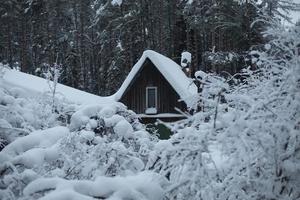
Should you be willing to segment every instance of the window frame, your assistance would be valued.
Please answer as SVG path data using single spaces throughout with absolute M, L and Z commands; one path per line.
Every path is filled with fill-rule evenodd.
M 154 95 L 155 93 L 155 107 L 153 107 L 157 109 L 157 99 L 158 101 L 157 94 L 157 87 L 155 86 L 147 86 L 146 89 L 146 109 L 151 108 L 147 105 L 149 104 L 148 99 L 149 101 L 148 96 L 148 90 L 150 89 L 154 89 L 155 90 Z

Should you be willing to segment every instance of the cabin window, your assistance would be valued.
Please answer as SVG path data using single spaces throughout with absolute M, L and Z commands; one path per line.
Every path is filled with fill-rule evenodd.
M 156 114 L 157 112 L 157 87 L 146 87 L 146 109 L 145 113 L 148 114 Z

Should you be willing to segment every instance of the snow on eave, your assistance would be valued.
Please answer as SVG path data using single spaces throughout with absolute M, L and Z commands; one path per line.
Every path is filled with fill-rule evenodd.
M 119 101 L 122 97 L 132 81 L 139 71 L 143 65 L 146 59 L 148 58 L 166 79 L 177 93 L 184 102 L 189 106 L 187 98 L 193 95 L 197 94 L 197 88 L 191 79 L 186 76 L 179 65 L 172 60 L 154 51 L 150 50 L 145 50 L 142 56 L 139 60 L 134 66 L 123 83 L 118 91 L 114 95 L 116 100 Z
M 137 114 L 138 117 L 143 118 L 186 118 L 186 116 L 182 114 L 174 113 L 161 113 L 152 115 L 144 114 Z

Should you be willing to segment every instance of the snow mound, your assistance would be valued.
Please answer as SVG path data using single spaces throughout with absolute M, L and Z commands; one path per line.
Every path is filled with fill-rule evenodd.
M 96 117 L 101 110 L 102 108 L 102 106 L 98 104 L 94 105 L 91 105 L 85 106 L 80 109 L 73 114 L 71 118 L 70 128 L 71 132 L 73 130 L 79 129 L 82 127 L 87 125 L 87 123 L 89 123 L 90 118 L 94 116 Z
M 82 107 L 72 115 L 71 119 L 70 128 L 71 131 L 80 130 L 84 128 L 87 128 L 88 130 L 92 130 L 96 128 L 98 124 L 99 119 L 103 119 L 103 120 L 108 123 L 105 125 L 111 127 L 116 125 L 119 121 L 126 119 L 116 113 L 122 111 L 120 110 L 125 110 L 126 108 L 123 104 L 119 103 L 113 103 L 110 105 L 105 105 L 105 106 L 98 104 L 84 106 Z
M 17 155 L 26 151 L 34 147 L 38 147 L 45 148 L 51 146 L 57 142 L 58 140 L 64 136 L 69 133 L 69 129 L 65 127 L 56 127 L 48 129 L 39 131 L 37 131 L 33 132 L 28 135 L 21 138 L 19 138 L 15 141 L 4 148 L 3 152 L 6 153 L 12 153 Z
M 6 161 L 10 161 L 15 164 L 22 164 L 28 167 L 32 167 L 36 165 L 42 164 L 45 160 L 50 161 L 56 158 L 56 155 L 58 155 L 58 149 L 53 145 L 60 139 L 65 136 L 69 133 L 69 129 L 65 127 L 55 127 L 45 130 L 32 132 L 32 133 L 26 136 L 17 139 L 5 147 L 0 154 L 0 163 L 4 163 Z
M 124 120 L 119 121 L 117 124 L 116 124 L 114 128 L 114 132 L 118 135 L 122 137 L 128 138 L 132 135 L 133 131 L 133 129 L 131 125 L 128 121 Z
M 43 192 L 50 190 L 50 192 L 45 194 L 45 196 L 41 199 L 46 200 L 50 200 L 54 199 L 58 200 L 77 199 L 93 199 L 95 198 L 100 199 L 123 200 L 123 199 L 150 200 L 159 200 L 164 198 L 164 192 L 162 188 L 162 184 L 166 181 L 156 174 L 151 172 L 142 172 L 136 175 L 123 177 L 118 176 L 116 177 L 99 177 L 94 181 L 68 180 L 63 179 L 59 178 L 45 178 L 37 179 L 29 184 L 24 190 L 24 194 L 29 197 L 35 193 Z
M 201 71 L 196 71 L 195 74 L 195 78 L 199 80 L 204 80 L 208 75 L 204 72 L 200 70 Z
M 92 135 L 94 137 L 97 135 L 103 136 L 104 135 L 114 133 L 117 138 L 127 138 L 127 139 L 131 138 L 134 133 L 134 131 L 138 129 L 136 126 L 140 125 L 137 115 L 127 110 L 126 109 L 123 104 L 115 103 L 108 106 L 108 105 L 103 106 L 98 104 L 96 105 L 92 105 L 84 106 L 74 113 L 71 118 L 70 129 L 71 131 L 82 130 L 86 130 L 80 133 L 84 134 L 83 138 L 90 138 L 86 140 L 90 142 L 92 138 L 89 130 L 97 134 Z

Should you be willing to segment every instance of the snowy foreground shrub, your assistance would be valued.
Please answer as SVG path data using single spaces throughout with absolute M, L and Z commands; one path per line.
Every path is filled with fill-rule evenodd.
M 89 200 L 96 199 L 129 199 L 144 200 L 142 199 L 155 200 L 162 199 L 164 193 L 160 185 L 161 179 L 158 175 L 150 172 L 142 172 L 136 175 L 130 175 L 126 177 L 97 177 L 95 181 L 79 180 L 67 180 L 59 178 L 48 178 L 38 179 L 29 184 L 24 190 L 25 196 L 30 196 L 34 198 L 38 198 L 39 197 L 38 193 L 42 193 L 54 189 L 55 191 L 45 196 L 43 199 L 47 199 L 51 200 L 56 199 L 65 199 L 80 200 L 85 199 Z
M 32 131 L 40 129 L 45 129 L 66 123 L 66 119 L 65 114 L 68 110 L 75 110 L 71 106 L 67 106 L 65 102 L 61 101 L 61 102 L 57 104 L 57 109 L 55 113 L 52 112 L 51 107 L 50 100 L 48 96 L 46 95 L 32 94 L 19 87 L 10 85 L 5 83 L 0 76 L 0 150 L 6 145 L 13 141 L 17 138 L 28 134 Z M 0 62 L 0 71 L 3 67 Z
M 168 177 L 173 186 L 168 190 L 170 199 L 209 199 L 264 200 L 283 199 L 296 200 L 300 199 L 300 59 L 299 55 L 300 49 L 300 26 L 288 29 L 275 24 L 264 35 L 272 40 L 265 47 L 265 52 L 254 51 L 250 53 L 260 56 L 255 59 L 257 70 L 253 71 L 245 69 L 242 74 L 245 78 L 242 83 L 228 87 L 227 81 L 234 80 L 234 77 L 223 81 L 218 90 L 224 92 L 215 92 L 218 84 L 208 82 L 203 88 L 204 92 L 199 98 L 203 110 L 180 124 L 173 125 L 173 130 L 178 132 L 163 144 L 156 146 L 156 151 L 152 157 L 152 161 L 148 167 Z M 221 102 L 218 98 L 218 93 L 223 95 L 225 100 Z
M 70 130 L 65 127 L 56 127 L 40 131 L 33 132 L 28 135 L 16 140 L 4 148 L 0 155 L 0 172 L 1 176 L 0 189 L 1 187 L 0 195 L 1 199 L 35 199 L 43 197 L 43 199 L 91 199 L 95 198 L 106 199 L 162 199 L 164 193 L 162 187 L 166 185 L 167 181 L 161 176 L 152 172 L 144 171 L 146 161 L 148 160 L 148 155 L 156 139 L 152 137 L 146 132 L 141 129 L 142 127 L 135 114 L 127 110 L 120 104 L 113 105 L 91 105 L 83 107 L 73 114 L 71 119 Z
M 224 182 L 228 186 L 222 195 L 226 195 L 232 198 L 247 199 L 300 199 L 300 193 L 300 88 L 300 27 L 297 26 L 287 30 L 283 27 L 275 25 L 265 33 L 266 37 L 272 38 L 269 44 L 265 45 L 265 52 L 251 52 L 259 55 L 259 59 L 256 64 L 258 65 L 258 70 L 253 72 L 248 72 L 247 84 L 239 86 L 227 96 L 228 101 L 233 110 L 234 118 L 232 122 L 228 128 L 222 132 L 220 139 L 227 148 L 234 160 L 234 164 Z

